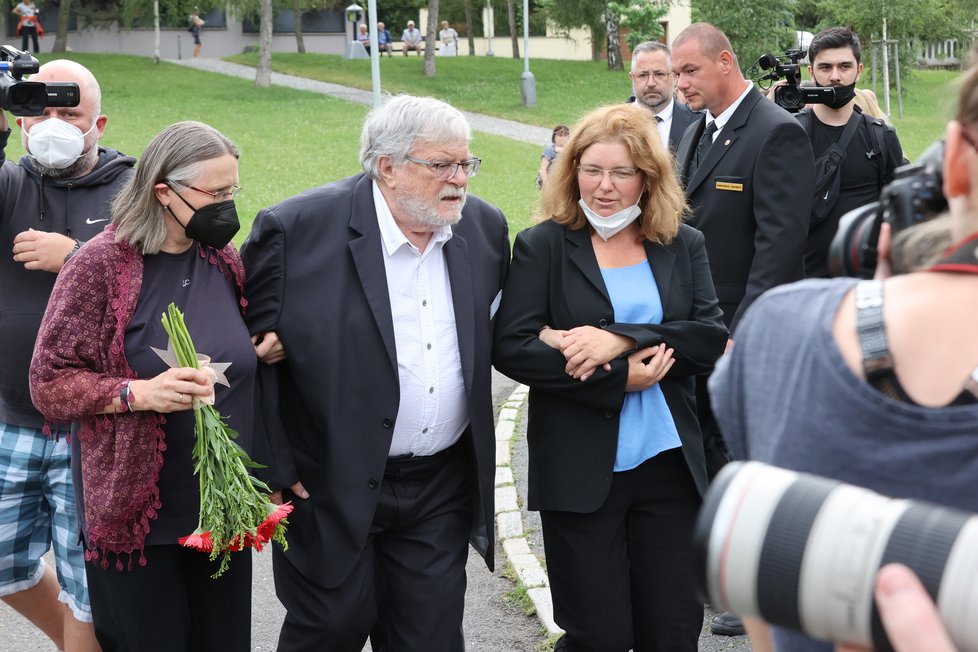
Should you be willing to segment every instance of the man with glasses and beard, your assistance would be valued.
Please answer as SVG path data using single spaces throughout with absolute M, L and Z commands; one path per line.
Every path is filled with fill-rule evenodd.
M 61 650 L 97 650 L 89 604 L 83 552 L 79 539 L 69 446 L 64 437 L 56 438 L 44 433 L 44 419 L 32 404 L 28 384 L 28 370 L 38 329 L 58 272 L 80 246 L 107 226 L 111 199 L 132 174 L 135 159 L 98 145 L 108 118 L 101 114 L 100 86 L 89 70 L 72 61 L 56 60 L 43 65 L 30 81 L 78 83 L 81 101 L 77 107 L 47 108 L 41 116 L 16 118 L 27 153 L 18 164 L 6 163 L 0 169 L 0 252 L 0 297 L 0 433 L 0 541 L 7 541 L 0 566 L 0 597 L 43 631 Z M 0 111 L 0 161 L 10 133 L 6 116 Z M 53 544 L 58 573 L 45 567 L 42 557 Z
M 651 111 L 655 119 L 658 132 L 663 143 L 674 154 L 685 130 L 698 115 L 687 106 L 675 101 L 676 79 L 672 71 L 670 48 L 657 41 L 647 41 L 636 46 L 632 53 L 630 78 L 634 95 L 627 100 Z
M 277 594 L 287 610 L 278 650 L 360 651 L 369 635 L 374 650 L 431 650 L 461 652 L 467 541 L 471 541 L 492 569 L 495 448 L 490 369 L 491 326 L 509 264 L 508 224 L 500 210 L 466 192 L 468 179 L 478 171 L 480 161 L 469 152 L 470 128 L 461 112 L 435 99 L 399 95 L 369 114 L 362 130 L 360 160 L 365 173 L 312 189 L 259 212 L 241 253 L 247 270 L 248 326 L 260 345 L 275 339 L 284 347 L 285 361 L 259 367 L 260 401 L 269 449 L 255 458 L 267 464 L 274 500 L 294 499 L 286 551 L 275 548 L 274 571 Z

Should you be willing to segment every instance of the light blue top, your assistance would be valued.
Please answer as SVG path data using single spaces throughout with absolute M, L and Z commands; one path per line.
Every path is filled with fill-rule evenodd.
M 645 461 L 666 450 L 681 447 L 681 440 L 660 386 L 656 384 L 642 391 L 626 393 L 620 419 L 618 442 L 614 472 L 625 471 L 636 468 Z M 616 322 L 633 324 L 652 323 L 661 323 L 663 315 L 661 299 L 649 262 L 643 262 L 636 265 L 618 268 L 602 268 L 601 273 L 610 296 Z

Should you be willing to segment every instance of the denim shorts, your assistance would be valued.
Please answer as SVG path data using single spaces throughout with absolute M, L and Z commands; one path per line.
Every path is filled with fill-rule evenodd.
M 42 558 L 53 544 L 57 575 L 61 590 L 59 600 L 69 606 L 78 621 L 88 622 L 92 621 L 85 571 L 84 554 L 80 542 L 70 463 L 70 446 L 63 437 L 56 441 L 39 430 L 0 423 L 0 596 L 10 595 L 35 586 L 43 577 L 45 566 Z

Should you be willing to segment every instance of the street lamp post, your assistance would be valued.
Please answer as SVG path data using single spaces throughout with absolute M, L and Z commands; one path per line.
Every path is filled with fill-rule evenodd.
M 524 71 L 521 76 L 520 81 L 520 86 L 522 102 L 524 106 L 529 107 L 535 106 L 536 100 L 535 79 L 529 68 L 529 0 L 523 0 L 523 7 L 524 29 Z
M 487 0 L 487 25 L 485 28 L 487 39 L 487 56 L 495 56 L 492 48 L 492 38 L 494 34 L 494 18 L 491 0 Z
M 357 26 L 363 15 L 363 8 L 358 5 L 354 2 L 345 9 L 346 19 L 352 23 L 352 34 L 351 39 L 343 59 L 363 59 L 368 58 L 366 51 L 362 44 L 357 39 Z

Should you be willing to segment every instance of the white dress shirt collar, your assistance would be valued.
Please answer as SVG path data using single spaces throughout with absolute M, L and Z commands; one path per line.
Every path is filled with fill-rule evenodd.
M 749 81 L 745 80 L 746 85 L 744 90 L 738 98 L 718 116 L 714 117 L 707 109 L 706 120 L 707 127 L 712 121 L 716 121 L 717 130 L 712 138 L 716 139 L 717 135 L 724 127 L 742 102 L 753 87 L 753 84 Z

